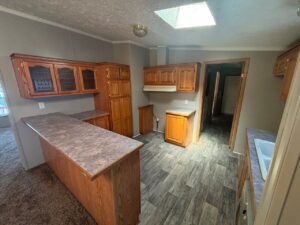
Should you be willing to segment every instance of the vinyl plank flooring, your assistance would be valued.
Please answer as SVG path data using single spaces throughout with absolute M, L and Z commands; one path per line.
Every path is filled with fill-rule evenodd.
M 201 136 L 200 145 L 192 144 L 185 149 L 168 143 L 164 142 L 163 134 L 153 132 L 137 138 L 145 143 L 144 147 L 141 150 L 141 181 L 142 205 L 141 220 L 140 224 L 147 225 L 156 225 L 160 224 L 171 225 L 175 224 L 182 225 L 232 225 L 235 211 L 235 191 L 238 163 L 238 159 L 229 149 L 227 144 L 229 136 L 229 132 L 218 125 L 214 124 L 205 130 Z
M 215 207 L 207 203 L 204 203 L 203 210 L 201 216 L 199 225 L 215 225 L 217 223 L 218 213 L 218 209 Z

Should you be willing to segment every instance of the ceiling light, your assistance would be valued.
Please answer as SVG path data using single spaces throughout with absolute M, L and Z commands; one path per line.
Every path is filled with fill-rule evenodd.
M 142 37 L 147 36 L 145 35 L 149 32 L 148 31 L 147 27 L 141 24 L 136 24 L 134 25 L 133 26 L 133 33 L 138 37 Z
M 155 11 L 155 13 L 171 26 L 176 29 L 185 28 L 196 27 L 207 26 L 211 26 L 216 25 L 215 21 L 211 12 L 206 2 L 204 1 L 205 2 L 201 2 L 193 4 L 186 5 Z

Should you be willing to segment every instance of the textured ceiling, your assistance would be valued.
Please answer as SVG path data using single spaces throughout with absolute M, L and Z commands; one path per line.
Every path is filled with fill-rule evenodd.
M 175 46 L 196 46 L 206 49 L 224 49 L 228 48 L 243 49 L 279 49 L 284 48 L 300 37 L 300 17 L 297 17 L 296 10 L 298 5 L 297 0 L 207 0 L 208 4 L 212 11 L 216 21 L 217 25 L 213 27 L 175 30 L 154 14 L 154 10 L 162 9 L 194 2 L 189 0 L 79 0 L 0 0 L 0 5 L 15 10 L 86 32 L 113 41 L 119 41 L 130 40 L 148 46 L 156 46 L 160 45 Z M 138 38 L 133 35 L 131 26 L 136 23 L 141 23 L 149 27 L 149 32 L 147 36 L 143 38 Z

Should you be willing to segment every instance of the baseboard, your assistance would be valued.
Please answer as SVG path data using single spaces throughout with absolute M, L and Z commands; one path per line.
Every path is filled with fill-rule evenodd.
M 135 135 L 131 138 L 135 138 L 142 135 L 139 133 Z

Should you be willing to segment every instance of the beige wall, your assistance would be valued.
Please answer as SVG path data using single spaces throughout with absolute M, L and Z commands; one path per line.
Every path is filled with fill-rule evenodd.
M 134 136 L 139 135 L 139 129 L 138 108 L 139 106 L 143 106 L 149 104 L 149 100 L 148 93 L 143 92 L 143 67 L 148 66 L 149 60 L 149 50 L 147 49 L 130 44 L 116 44 L 113 46 L 114 52 L 114 62 L 126 64 L 130 65 L 131 75 L 132 102 L 133 122 L 133 132 Z
M 224 89 L 222 103 L 222 113 L 227 114 L 233 114 L 234 112 L 235 105 L 237 98 L 239 90 L 240 76 L 226 76 L 225 79 Z
M 294 177 L 289 190 L 281 215 L 278 225 L 287 225 L 298 224 L 299 218 L 300 195 L 299 193 L 300 187 L 300 161 L 298 161 L 298 165 L 295 172 Z
M 3 77 L 4 85 L 7 92 L 8 102 L 11 111 L 10 116 L 13 128 L 15 131 L 18 144 L 25 168 L 31 168 L 43 162 L 43 157 L 41 153 L 38 137 L 33 131 L 25 126 L 20 120 L 23 117 L 54 112 L 73 113 L 94 109 L 93 95 L 86 95 L 62 97 L 54 97 L 41 99 L 31 100 L 24 99 L 20 97 L 14 73 L 9 56 L 12 52 L 21 53 L 77 60 L 92 61 L 111 61 L 113 57 L 113 49 L 112 44 L 48 25 L 0 12 L 0 70 Z M 45 101 L 46 109 L 40 110 L 37 104 L 40 101 Z
M 194 49 L 173 49 L 169 49 L 169 64 L 176 63 L 221 60 L 228 59 L 243 58 L 250 57 L 250 64 L 243 105 L 238 128 L 236 143 L 234 151 L 238 152 L 242 152 L 243 143 L 245 134 L 245 129 L 248 127 L 253 127 L 272 131 L 276 133 L 279 125 L 281 116 L 283 111 L 284 103 L 280 101 L 279 96 L 282 80 L 272 75 L 272 69 L 279 52 L 270 52 L 224 51 L 205 51 Z M 198 101 L 198 93 L 193 94 L 163 93 L 165 94 L 151 93 L 149 95 L 150 102 L 154 105 L 155 114 L 161 119 L 159 130 L 164 131 L 165 109 L 169 108 L 178 107 L 197 109 Z M 189 100 L 189 104 L 185 104 L 185 100 Z

